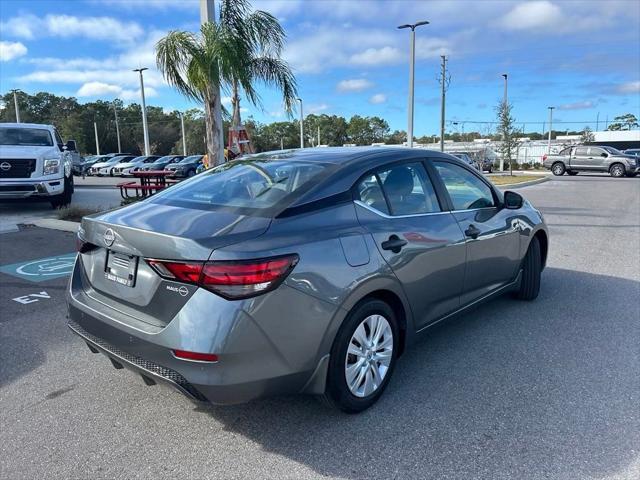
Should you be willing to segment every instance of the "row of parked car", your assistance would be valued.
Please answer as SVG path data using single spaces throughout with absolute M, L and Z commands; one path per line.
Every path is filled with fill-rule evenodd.
M 111 154 L 86 157 L 82 163 L 73 166 L 75 175 L 116 176 L 133 176 L 135 171 L 168 170 L 172 171 L 172 176 L 183 178 L 194 176 L 202 167 L 203 155 L 193 155 L 189 156 L 175 155 L 158 156 L 160 155 L 139 156 L 123 153 L 111 153 Z

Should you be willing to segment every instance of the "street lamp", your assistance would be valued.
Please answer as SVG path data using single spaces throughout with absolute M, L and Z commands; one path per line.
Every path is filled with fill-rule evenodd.
M 304 139 L 303 112 L 303 103 L 302 99 L 298 97 L 297 100 L 299 101 L 300 105 L 300 148 L 303 149 L 304 147 Z
M 549 111 L 549 125 L 548 144 L 548 152 L 546 153 L 550 154 L 551 152 L 551 142 L 552 122 L 552 115 L 553 109 L 556 107 L 550 106 L 548 107 Z
M 16 123 L 21 123 L 17 95 L 18 92 L 22 92 L 18 89 L 13 89 L 9 91 L 13 93 L 15 111 L 16 117 Z
M 145 66 L 144 68 L 134 69 L 133 72 L 139 72 L 140 80 L 141 95 L 142 107 L 143 131 L 144 136 L 145 156 L 149 156 L 150 154 L 149 140 L 146 110 L 145 98 L 143 76 L 143 71 L 148 70 Z
M 411 149 L 413 146 L 413 131 L 414 109 L 414 78 L 415 56 L 415 30 L 418 26 L 430 24 L 428 21 L 421 21 L 414 24 L 406 24 L 396 27 L 399 29 L 411 28 L 410 43 L 410 55 L 409 86 L 408 111 L 408 124 L 407 139 L 408 145 Z
M 505 105 L 507 104 L 508 100 L 508 74 L 502 74 L 502 76 L 504 79 L 504 94 L 503 101 Z
M 501 74 L 504 79 L 504 84 L 503 107 L 503 114 L 506 114 L 506 111 L 508 103 L 508 74 Z M 504 171 L 504 160 L 503 155 L 501 155 L 500 162 L 500 171 Z M 507 141 L 507 132 L 503 131 L 502 141 L 505 142 Z

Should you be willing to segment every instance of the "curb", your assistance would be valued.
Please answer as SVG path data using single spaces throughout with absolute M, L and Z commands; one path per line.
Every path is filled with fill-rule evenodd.
M 40 219 L 34 221 L 30 223 L 38 227 L 63 231 L 70 232 L 74 233 L 77 232 L 80 225 L 80 223 L 71 221 L 52 219 Z
M 114 192 L 117 188 L 116 185 L 79 185 L 75 184 L 75 189 L 107 189 L 114 190 Z
M 506 189 L 504 188 L 514 189 L 540 184 L 552 180 L 548 177 L 543 178 L 524 182 L 509 184 L 495 185 L 500 189 Z

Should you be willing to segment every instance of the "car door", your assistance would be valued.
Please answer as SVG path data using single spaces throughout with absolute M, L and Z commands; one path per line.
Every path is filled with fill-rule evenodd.
M 586 167 L 590 170 L 608 170 L 608 153 L 604 149 L 596 147 L 588 147 L 588 154 L 585 161 Z
M 516 277 L 520 264 L 520 224 L 512 211 L 501 207 L 498 195 L 480 174 L 453 162 L 438 159 L 430 164 L 437 174 L 437 180 L 441 182 L 447 192 L 452 212 L 466 238 L 466 267 L 461 304 L 466 304 L 478 299 L 513 281 Z
M 425 167 L 421 162 L 387 165 L 365 175 L 357 185 L 354 192 L 357 215 L 360 222 L 370 233 L 380 253 L 401 283 L 410 303 L 417 329 L 425 326 L 459 307 L 459 301 L 465 269 L 465 240 L 453 215 L 442 207 Z
M 574 153 L 570 160 L 571 167 L 575 167 L 586 170 L 590 169 L 588 162 L 588 147 L 583 146 L 579 146 L 574 148 Z

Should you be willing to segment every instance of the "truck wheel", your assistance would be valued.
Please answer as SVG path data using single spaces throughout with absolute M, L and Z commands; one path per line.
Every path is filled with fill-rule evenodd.
M 579 175 L 578 174 L 579 172 L 577 171 L 567 171 L 568 175 L 573 176 Z
M 539 295 L 542 264 L 540 245 L 538 238 L 534 236 L 531 240 L 528 250 L 522 263 L 522 278 L 520 287 L 515 293 L 515 298 L 522 300 L 534 300 Z
M 564 164 L 561 162 L 557 162 L 552 165 L 551 169 L 552 173 L 556 176 L 561 176 L 565 173 L 566 169 Z
M 358 413 L 373 405 L 383 393 L 394 370 L 399 344 L 399 329 L 395 314 L 388 304 L 376 299 L 369 299 L 358 305 L 351 311 L 336 336 L 331 352 L 324 399 L 326 403 L 348 413 Z
M 72 178 L 64 178 L 64 189 L 63 193 L 56 196 L 51 199 L 50 203 L 53 209 L 57 209 L 68 205 L 71 203 L 74 187 Z
M 612 177 L 621 177 L 625 176 L 625 166 L 619 163 L 616 163 L 610 166 L 609 172 Z

